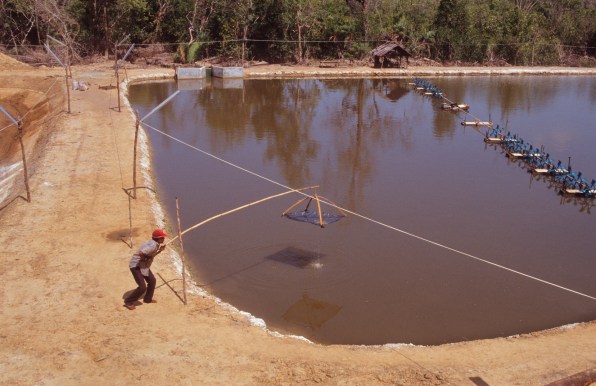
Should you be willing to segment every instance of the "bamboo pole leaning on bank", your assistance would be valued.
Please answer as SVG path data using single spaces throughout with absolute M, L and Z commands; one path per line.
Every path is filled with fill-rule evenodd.
M 182 239 L 182 233 L 180 220 L 179 207 L 179 201 L 177 196 L 176 198 L 176 212 L 178 229 L 178 233 L 177 237 L 180 241 L 181 254 L 182 274 L 183 296 L 183 302 L 185 305 L 187 304 L 186 289 L 185 258 Z

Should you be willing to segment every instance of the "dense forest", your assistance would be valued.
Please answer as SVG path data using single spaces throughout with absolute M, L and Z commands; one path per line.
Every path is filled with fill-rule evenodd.
M 222 57 L 237 61 L 252 60 L 280 63 L 304 63 L 314 59 L 342 59 L 348 61 L 367 60 L 370 49 L 387 40 L 398 40 L 413 56 L 445 63 L 469 63 L 503 65 L 596 65 L 596 0 L 0 0 L 0 49 L 16 56 L 43 51 L 43 44 L 65 43 L 73 60 L 100 54 L 108 56 L 135 43 L 135 52 L 163 49 L 175 56 L 178 61 L 188 63 L 207 58 Z

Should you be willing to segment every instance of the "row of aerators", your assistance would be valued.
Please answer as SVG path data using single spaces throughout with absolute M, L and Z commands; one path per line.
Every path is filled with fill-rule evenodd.
M 415 78 L 413 83 L 411 85 L 415 86 L 416 90 L 421 91 L 424 95 L 439 98 L 442 100 L 441 108 L 444 110 L 448 110 L 454 112 L 468 112 L 470 107 L 469 104 L 453 102 L 446 98 L 443 91 L 431 83 L 423 79 Z M 480 126 L 493 127 L 493 122 L 481 121 L 477 118 L 472 121 L 462 121 L 461 124 L 465 126 Z
M 592 178 L 591 182 L 582 176 L 582 172 L 574 172 L 570 165 L 564 166 L 560 160 L 556 162 L 550 156 L 550 154 L 545 152 L 543 148 L 537 148 L 525 141 L 516 134 L 510 132 L 504 133 L 504 128 L 497 126 L 486 132 L 484 140 L 487 143 L 498 144 L 504 148 L 508 157 L 522 160 L 528 164 L 533 174 L 545 175 L 553 178 L 559 189 L 562 194 L 579 196 L 588 198 L 592 198 L 596 197 L 596 180 Z
M 596 180 L 592 179 L 590 183 L 580 172 L 574 172 L 570 165 L 564 166 L 560 160 L 556 162 L 550 158 L 550 154 L 541 149 L 535 147 L 518 136 L 509 132 L 504 133 L 504 128 L 498 126 L 494 127 L 492 122 L 483 122 L 477 119 L 473 121 L 462 121 L 461 125 L 470 126 L 484 126 L 488 127 L 484 140 L 486 143 L 497 144 L 503 147 L 508 157 L 521 160 L 527 163 L 533 174 L 549 176 L 554 179 L 562 194 L 590 198 L 596 198 Z M 450 101 L 446 98 L 443 91 L 428 81 L 417 78 L 411 84 L 425 95 L 443 99 L 441 109 L 459 112 L 467 112 L 470 107 L 466 104 L 457 104 Z

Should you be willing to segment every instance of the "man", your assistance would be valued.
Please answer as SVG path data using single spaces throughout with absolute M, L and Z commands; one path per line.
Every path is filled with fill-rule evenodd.
M 152 240 L 145 241 L 132 256 L 129 265 L 130 270 L 138 286 L 125 300 L 125 307 L 132 311 L 136 308 L 134 303 L 145 293 L 143 300 L 146 303 L 156 303 L 153 296 L 156 284 L 156 280 L 150 269 L 152 263 L 155 256 L 164 250 L 165 246 L 163 243 L 168 235 L 160 229 L 155 229 L 152 234 Z

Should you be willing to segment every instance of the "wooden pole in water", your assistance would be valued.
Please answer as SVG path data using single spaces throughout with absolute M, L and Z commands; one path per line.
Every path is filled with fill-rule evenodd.
M 324 227 L 322 218 L 321 207 L 319 199 L 315 191 L 314 196 L 316 200 L 319 217 L 319 224 L 322 229 Z
M 29 185 L 28 180 L 28 172 L 26 160 L 25 149 L 23 141 L 23 134 L 22 123 L 19 119 L 17 126 L 20 145 L 22 153 L 22 158 L 24 173 L 24 181 L 26 189 L 27 198 L 27 202 L 31 203 L 31 198 Z
M 182 233 L 180 220 L 179 209 L 179 201 L 177 196 L 176 199 L 176 211 L 178 230 L 178 237 L 180 241 L 181 254 L 182 272 L 183 295 L 183 302 L 186 306 L 187 303 L 186 290 L 186 285 L 185 262 L 185 258 L 182 239 Z
M 284 216 L 288 213 L 294 208 L 301 203 L 308 199 L 310 197 L 306 197 L 301 199 L 300 200 L 291 206 L 285 211 L 282 214 L 282 216 Z

